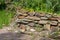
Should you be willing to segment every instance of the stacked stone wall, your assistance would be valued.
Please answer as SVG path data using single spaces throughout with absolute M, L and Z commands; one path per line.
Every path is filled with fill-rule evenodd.
M 19 25 L 17 26 L 20 27 L 24 29 L 26 26 L 35 27 L 35 25 L 37 25 L 47 28 L 49 30 L 51 30 L 51 27 L 60 27 L 60 16 L 48 14 L 43 13 L 39 13 L 33 12 L 34 13 L 28 12 L 24 13 L 18 13 L 17 17 L 17 21 L 15 22 Z

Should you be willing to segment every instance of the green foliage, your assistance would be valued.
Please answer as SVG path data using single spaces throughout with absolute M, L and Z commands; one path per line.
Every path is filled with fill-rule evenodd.
M 12 2 L 13 5 L 17 6 L 21 6 L 23 8 L 33 9 L 35 11 L 42 11 L 47 12 L 51 12 L 55 13 L 60 12 L 60 0 L 0 0 L 0 3 L 8 2 Z
M 1 3 L 5 2 L 5 0 L 0 0 L 0 4 Z
M 33 9 L 35 11 L 42 11 L 47 12 L 51 12 L 55 13 L 60 12 L 60 0 L 0 0 L 0 4 L 1 2 L 2 4 L 6 2 L 8 2 L 6 3 L 10 2 L 14 5 L 17 6 L 21 6 L 23 8 Z
M 0 28 L 2 28 L 2 26 L 6 26 L 9 25 L 10 22 L 12 17 L 14 14 L 10 12 L 4 11 L 5 10 L 1 11 L 0 12 Z
M 54 13 L 55 12 L 56 13 L 60 11 L 60 0 L 12 0 L 16 2 L 13 2 L 17 5 L 22 6 L 24 8 L 29 8 L 30 9 L 31 8 L 36 11 L 40 11 L 38 10 L 48 12 L 53 12 Z M 17 1 L 18 1 L 18 2 L 17 3 Z
M 0 4 L 7 3 L 11 2 L 13 0 L 0 0 Z
M 15 9 L 11 6 L 9 9 L 10 10 L 5 10 L 8 9 L 8 6 L 7 6 L 9 2 L 11 2 L 11 0 L 9 1 L 10 0 L 0 0 L 0 28 L 2 28 L 2 26 L 6 26 L 9 25 L 10 22 L 12 17 L 14 16 Z

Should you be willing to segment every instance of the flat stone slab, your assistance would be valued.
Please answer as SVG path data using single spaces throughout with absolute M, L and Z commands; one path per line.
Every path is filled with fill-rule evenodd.
M 18 23 L 24 24 L 28 24 L 28 22 L 22 21 L 21 21 Z
M 47 20 L 49 18 L 45 17 L 41 17 L 41 20 Z
M 33 23 L 38 23 L 38 21 L 33 21 Z
M 55 18 L 51 17 L 51 18 L 48 19 L 51 20 L 57 21 L 57 18 Z
M 29 23 L 28 25 L 32 27 L 34 26 L 34 23 Z
M 51 18 L 53 16 L 49 14 L 44 15 L 48 18 Z
M 28 15 L 30 16 L 34 16 L 35 14 L 35 12 L 29 12 Z
M 15 23 L 24 24 L 28 24 L 28 22 L 24 21 L 21 20 L 20 22 L 20 20 Z
M 51 21 L 50 24 L 53 25 L 57 25 L 58 22 L 56 21 Z
M 18 19 L 17 22 L 20 21 L 18 22 L 22 21 L 31 22 L 34 20 L 24 19 L 26 18 L 22 19 Z
M 39 24 L 45 24 L 49 22 L 46 20 L 41 20 L 40 19 Z
M 40 20 L 40 18 L 33 16 L 34 17 L 27 16 L 29 17 L 25 17 L 25 18 L 33 20 Z

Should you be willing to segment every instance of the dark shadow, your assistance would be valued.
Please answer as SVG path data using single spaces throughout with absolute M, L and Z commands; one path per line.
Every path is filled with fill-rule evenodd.
M 7 5 L 5 3 L 1 3 L 0 6 L 0 10 L 2 10 L 6 9 Z

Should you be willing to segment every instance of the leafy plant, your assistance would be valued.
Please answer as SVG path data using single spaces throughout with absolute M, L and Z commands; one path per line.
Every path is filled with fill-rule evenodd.
M 49 12 L 56 13 L 60 11 L 60 0 L 12 0 L 16 2 L 13 2 L 17 4 L 16 5 L 22 6 L 24 8 L 29 8 L 30 10 L 30 8 L 34 10 L 35 11 L 40 11 Z M 18 2 L 17 3 L 17 1 L 18 1 Z

